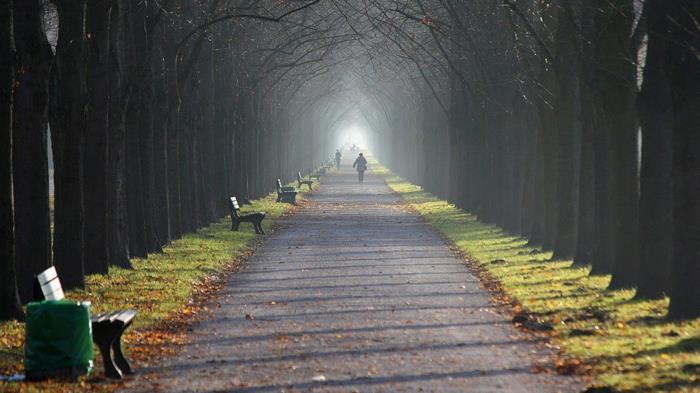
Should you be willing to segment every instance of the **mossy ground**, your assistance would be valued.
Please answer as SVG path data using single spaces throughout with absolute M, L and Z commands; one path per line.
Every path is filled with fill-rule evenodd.
M 430 224 L 500 283 L 507 295 L 516 301 L 513 309 L 531 313 L 553 325 L 552 342 L 563 350 L 563 356 L 575 364 L 580 360 L 588 373 L 593 376 L 594 386 L 611 388 L 615 391 L 644 392 L 672 391 L 677 392 L 700 392 L 700 319 L 684 321 L 670 321 L 666 319 L 668 300 L 641 301 L 635 300 L 633 290 L 606 290 L 610 276 L 589 276 L 589 267 L 574 267 L 571 260 L 551 261 L 551 253 L 541 251 L 528 244 L 527 240 L 507 233 L 498 227 L 481 223 L 473 216 L 394 175 L 374 161 L 373 166 L 375 173 L 386 173 L 389 186 L 400 195 Z M 560 363 L 560 371 L 566 371 L 568 363 Z
M 70 291 L 65 295 L 71 299 L 92 301 L 91 312 L 131 308 L 138 311 L 136 319 L 124 338 L 127 356 L 138 361 L 150 361 L 161 352 L 170 350 L 162 344 L 175 344 L 185 339 L 182 326 L 207 313 L 206 307 L 196 300 L 197 294 L 210 293 L 220 285 L 222 273 L 235 269 L 250 252 L 258 238 L 250 224 L 242 224 L 238 232 L 230 232 L 230 218 L 224 218 L 219 222 L 187 235 L 164 248 L 162 253 L 152 254 L 146 259 L 132 259 L 133 269 L 110 268 L 109 275 L 91 275 L 86 278 L 86 289 Z M 0 376 L 23 371 L 24 322 L 0 322 Z M 107 391 L 113 390 L 117 384 L 103 382 L 99 380 L 83 380 L 77 384 L 53 382 L 31 383 L 10 383 L 0 382 L 0 392 L 9 391 L 35 392 Z M 291 209 L 291 205 L 276 202 L 276 193 L 242 206 L 242 212 L 265 211 L 267 216 L 263 223 L 264 230 L 268 232 L 276 220 Z M 305 192 L 301 192 L 297 200 L 302 200 Z M 95 347 L 96 357 L 100 353 Z

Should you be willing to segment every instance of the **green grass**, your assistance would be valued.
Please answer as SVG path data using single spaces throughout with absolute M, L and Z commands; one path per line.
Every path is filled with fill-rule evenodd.
M 178 332 L 167 332 L 170 321 L 183 322 L 196 319 L 198 314 L 206 313 L 201 306 L 192 301 L 198 292 L 216 289 L 216 277 L 233 268 L 248 254 L 257 238 L 250 224 L 242 224 L 238 232 L 230 232 L 230 219 L 226 218 L 193 234 L 189 234 L 165 247 L 162 253 L 152 254 L 146 259 L 132 259 L 133 269 L 111 268 L 108 276 L 94 275 L 86 277 L 86 289 L 70 291 L 65 295 L 71 299 L 92 301 L 91 312 L 96 313 L 109 310 L 132 308 L 138 311 L 134 324 L 125 337 L 125 342 L 136 344 L 126 346 L 131 355 L 138 357 L 137 350 L 149 351 L 148 344 L 162 344 L 163 340 L 179 340 Z M 16 321 L 0 322 L 0 374 L 9 374 L 22 371 L 24 336 L 24 324 Z M 267 216 L 263 223 L 263 227 L 267 233 L 279 217 L 290 209 L 290 205 L 276 202 L 276 194 L 272 194 L 242 207 L 242 212 L 253 211 L 267 211 Z M 72 391 L 76 388 L 74 384 L 9 384 L 0 382 L 0 391 Z M 95 390 L 110 390 L 110 385 L 87 384 L 84 388 Z M 305 192 L 300 192 L 298 200 L 302 199 Z
M 392 174 L 375 162 L 374 173 L 386 174 L 389 186 L 400 195 L 433 227 L 449 239 L 481 268 L 500 283 L 506 294 L 516 301 L 514 311 L 522 310 L 534 314 L 540 321 L 549 322 L 554 326 L 552 341 L 564 350 L 564 357 L 557 362 L 561 372 L 569 365 L 584 362 L 578 369 L 588 371 L 593 375 L 593 385 L 611 387 L 618 391 L 643 392 L 671 391 L 680 392 L 700 392 L 700 319 L 684 321 L 670 321 L 666 319 L 668 300 L 644 301 L 634 300 L 634 290 L 606 291 L 610 276 L 589 276 L 589 268 L 572 267 L 572 261 L 551 261 L 551 253 L 540 251 L 527 244 L 527 240 L 507 233 L 497 226 L 482 224 L 473 216 Z

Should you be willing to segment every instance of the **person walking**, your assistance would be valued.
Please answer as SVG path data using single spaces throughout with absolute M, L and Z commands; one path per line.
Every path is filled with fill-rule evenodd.
M 366 171 L 367 167 L 367 160 L 364 158 L 363 153 L 359 153 L 359 155 L 355 161 L 352 168 L 356 168 L 358 172 L 359 182 L 359 183 L 363 183 L 364 179 L 364 172 Z
M 339 171 L 340 168 L 340 164 L 342 156 L 342 154 L 338 148 L 335 153 L 335 156 L 336 166 Z

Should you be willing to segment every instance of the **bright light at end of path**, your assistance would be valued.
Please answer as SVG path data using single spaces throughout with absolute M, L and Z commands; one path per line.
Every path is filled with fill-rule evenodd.
M 367 132 L 364 128 L 357 126 L 351 126 L 341 132 L 339 140 L 341 146 L 348 147 L 355 145 L 360 148 L 366 148 L 366 138 Z

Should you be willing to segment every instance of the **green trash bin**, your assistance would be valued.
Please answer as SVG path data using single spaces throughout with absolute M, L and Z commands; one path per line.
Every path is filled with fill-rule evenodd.
M 93 366 L 93 351 L 91 325 L 89 313 L 90 302 L 78 302 L 65 300 L 32 302 L 27 305 L 26 315 L 25 366 L 26 379 L 66 378 L 75 379 L 90 372 Z

